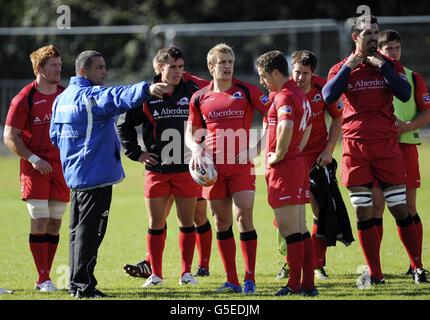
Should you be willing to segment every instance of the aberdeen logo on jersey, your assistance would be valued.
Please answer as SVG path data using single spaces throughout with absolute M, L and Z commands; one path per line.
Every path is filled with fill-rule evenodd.
M 153 115 L 154 118 L 158 118 L 163 117 L 161 118 L 170 117 L 184 117 L 185 115 L 187 118 L 189 114 L 189 110 L 188 109 L 176 108 L 164 108 L 160 111 L 154 110 Z
M 51 115 L 49 114 L 45 114 L 45 117 L 44 115 L 43 120 L 37 116 L 33 119 L 33 124 L 36 124 L 47 123 L 51 121 Z
M 235 99 L 243 99 L 243 97 L 242 92 L 238 91 L 236 92 L 231 96 Z
M 340 99 L 336 105 L 337 110 L 340 111 L 343 109 L 343 103 Z
M 430 103 L 430 97 L 427 93 L 426 95 L 423 95 L 423 100 L 425 104 L 426 104 Z
M 182 106 L 188 106 L 189 104 L 189 98 L 187 97 L 182 97 L 177 103 L 177 105 Z
M 235 110 L 227 109 L 229 110 L 217 111 L 213 111 L 208 113 L 207 119 L 230 118 L 239 118 L 244 116 L 245 115 L 245 111 L 243 110 Z
M 357 80 L 353 86 L 349 82 L 348 86 L 348 90 L 354 91 L 372 89 L 385 89 L 387 86 L 387 81 L 385 80 L 373 79 L 375 80 Z

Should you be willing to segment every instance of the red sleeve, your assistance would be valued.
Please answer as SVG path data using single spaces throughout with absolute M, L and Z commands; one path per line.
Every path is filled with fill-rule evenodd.
M 29 112 L 26 100 L 27 98 L 26 96 L 18 95 L 12 99 L 8 112 L 5 124 L 12 127 L 22 130 L 26 129 L 28 125 L 29 117 Z
M 277 92 L 270 91 L 268 96 L 270 103 L 272 103 L 274 99 L 275 95 L 276 97 Z
M 336 76 L 339 71 L 340 70 L 339 65 L 334 65 L 329 71 L 327 79 L 327 81 L 329 81 Z
M 284 95 L 281 95 L 277 94 L 274 100 L 274 104 L 277 111 L 278 121 L 286 120 L 290 120 L 293 121 L 294 117 L 294 109 L 293 104 L 291 100 L 288 96 Z
M 320 87 L 324 87 L 325 83 L 326 85 L 326 80 L 323 78 L 319 76 L 315 75 L 313 75 L 311 80 L 313 84 L 318 86 Z
M 210 82 L 204 79 L 198 77 L 190 73 L 186 72 L 184 72 L 183 77 L 184 81 L 188 81 L 189 80 L 195 83 L 200 89 L 208 85 L 209 85 Z
M 399 61 L 394 59 L 389 59 L 392 61 L 394 70 L 397 73 L 404 79 L 407 80 L 406 74 L 403 66 Z
M 342 114 L 343 110 L 343 104 L 340 98 L 336 103 L 333 103 L 329 105 L 326 104 L 325 106 L 328 112 L 333 119 L 339 118 Z M 322 90 L 321 88 L 326 84 L 326 80 L 323 78 L 319 76 L 313 76 L 312 79 L 313 84 L 315 84 L 319 93 L 320 93 L 322 97 Z
M 269 97 L 262 92 L 258 87 L 252 85 L 248 85 L 248 87 L 250 91 L 251 97 L 251 101 L 256 110 L 257 110 L 264 116 L 266 116 L 271 104 Z
M 415 101 L 417 106 L 420 111 L 429 110 L 430 108 L 430 97 L 428 89 L 425 80 L 419 73 L 413 72 L 413 76 L 415 80 L 415 89 L 414 87 L 415 95 Z
M 330 115 L 333 119 L 336 119 L 342 116 L 343 110 L 343 104 L 341 99 L 340 99 L 335 103 L 333 103 L 327 106 L 327 110 Z
M 188 124 L 199 128 L 203 128 L 202 117 L 201 109 L 196 106 L 195 105 L 195 101 L 198 96 L 199 96 L 199 92 L 197 92 L 192 95 L 189 106 L 189 111 Z

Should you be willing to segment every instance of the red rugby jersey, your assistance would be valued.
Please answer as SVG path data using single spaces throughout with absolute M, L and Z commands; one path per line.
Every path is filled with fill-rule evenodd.
M 430 109 L 430 97 L 428 89 L 425 80 L 422 76 L 422 75 L 416 72 L 413 72 L 413 73 L 415 80 L 414 96 L 416 104 L 418 108 L 418 110 L 422 111 Z
M 393 94 L 380 70 L 366 63 L 362 63 L 350 72 L 346 91 L 342 95 L 342 99 L 344 107 L 342 125 L 343 137 L 349 139 L 372 140 L 377 140 L 397 137 L 395 124 L 395 120 L 393 102 Z M 394 71 L 406 78 L 403 66 L 396 60 L 390 58 L 380 54 L 380 56 L 393 66 Z M 342 61 L 331 68 L 328 77 L 328 81 L 335 77 L 348 58 Z
M 303 137 L 304 132 L 307 126 L 310 124 L 311 110 L 309 103 L 305 95 L 301 89 L 297 87 L 296 83 L 292 80 L 288 80 L 281 90 L 274 96 L 273 101 L 268 114 L 268 130 L 266 144 L 266 156 L 267 158 L 267 153 L 276 151 L 277 138 L 277 125 L 280 120 L 289 120 L 293 121 L 293 134 L 286 154 L 283 160 L 294 159 L 301 156 L 301 152 L 299 150 L 299 145 Z
M 22 89 L 12 100 L 8 112 L 5 124 L 12 127 L 22 130 L 21 134 L 23 142 L 30 151 L 45 160 L 59 160 L 59 151 L 51 142 L 49 136 L 50 123 L 52 111 L 52 105 L 55 99 L 64 89 L 60 86 L 57 87 L 57 92 L 51 95 L 47 95 L 35 90 L 33 97 L 33 104 L 31 110 L 29 110 L 28 101 L 28 96 L 32 88 L 36 88 L 37 84 L 35 80 Z
M 234 163 L 237 154 L 249 147 L 249 131 L 252 125 L 254 109 L 258 110 L 262 115 L 266 114 L 270 105 L 269 100 L 258 87 L 235 79 L 233 79 L 231 88 L 224 92 L 213 92 L 213 81 L 207 86 L 196 92 L 192 97 L 190 103 L 190 113 L 188 123 L 199 128 L 207 128 L 205 139 L 206 148 L 214 155 L 215 163 Z
M 199 88 L 202 88 L 208 85 L 209 83 L 209 81 L 205 79 L 200 78 L 186 71 L 184 71 L 182 78 L 184 82 L 190 81 L 194 82 Z
M 322 94 L 322 89 L 327 82 L 324 78 L 317 76 L 312 76 L 312 88 L 306 95 L 311 107 L 312 113 L 311 118 L 312 128 L 309 139 L 302 153 L 311 153 L 322 152 L 326 146 L 328 138 L 328 134 L 325 119 L 325 111 L 327 110 L 331 117 L 335 119 L 342 116 L 343 106 L 341 102 L 327 105 L 323 99 Z

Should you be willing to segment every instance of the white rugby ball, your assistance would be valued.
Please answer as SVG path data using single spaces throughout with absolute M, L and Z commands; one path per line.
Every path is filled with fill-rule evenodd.
M 206 156 L 196 158 L 192 158 L 189 163 L 189 171 L 194 181 L 200 185 L 204 187 L 212 186 L 216 182 L 218 174 L 214 164 L 212 160 L 209 156 L 205 155 Z

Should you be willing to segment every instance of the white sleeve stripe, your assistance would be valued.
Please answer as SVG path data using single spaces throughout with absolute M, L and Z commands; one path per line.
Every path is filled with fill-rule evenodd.
M 86 101 L 87 121 L 87 126 L 86 135 L 84 143 L 84 155 L 85 155 L 88 148 L 89 143 L 91 136 L 93 125 L 93 119 L 92 108 L 95 103 L 93 99 L 89 99 L 86 97 Z

